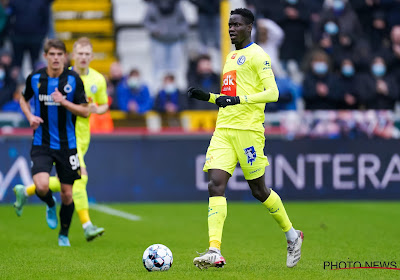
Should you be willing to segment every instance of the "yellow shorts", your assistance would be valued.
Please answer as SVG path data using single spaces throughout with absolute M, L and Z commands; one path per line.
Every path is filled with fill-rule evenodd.
M 89 145 L 90 142 L 80 140 L 79 136 L 78 138 L 77 136 L 77 151 L 80 164 L 81 167 L 86 168 L 86 165 L 84 161 L 84 157 L 88 149 Z
M 268 159 L 264 154 L 265 137 L 262 132 L 224 128 L 217 128 L 212 137 L 207 151 L 205 164 L 203 169 L 206 173 L 210 169 L 218 169 L 223 170 L 232 175 L 238 161 L 244 174 L 245 180 L 252 180 L 261 177 L 265 172 L 265 167 L 269 165 Z

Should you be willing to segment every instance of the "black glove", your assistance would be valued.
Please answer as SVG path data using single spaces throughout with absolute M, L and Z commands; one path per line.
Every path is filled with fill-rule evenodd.
M 237 96 L 231 97 L 233 96 L 221 96 L 216 99 L 216 104 L 220 107 L 221 107 L 225 108 L 226 106 L 240 104 L 240 98 Z
M 209 101 L 210 97 L 210 93 L 204 92 L 203 90 L 192 87 L 191 86 L 188 90 L 187 95 L 188 93 L 188 97 L 193 98 L 204 101 Z

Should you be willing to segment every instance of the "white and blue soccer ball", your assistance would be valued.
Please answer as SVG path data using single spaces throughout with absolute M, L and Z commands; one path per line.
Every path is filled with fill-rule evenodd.
M 164 245 L 160 244 L 154 244 L 150 246 L 144 251 L 143 258 L 143 264 L 144 266 L 149 272 L 154 271 L 165 271 L 169 270 L 172 265 L 173 261 L 173 257 L 172 253 L 170 249 Z

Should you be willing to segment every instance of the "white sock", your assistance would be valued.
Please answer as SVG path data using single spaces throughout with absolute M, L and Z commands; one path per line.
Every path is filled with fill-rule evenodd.
M 87 222 L 82 225 L 83 229 L 86 229 L 87 227 L 92 225 L 92 223 L 93 222 L 89 221 Z
M 298 234 L 297 233 L 293 227 L 291 227 L 291 229 L 289 231 L 285 232 L 285 234 L 287 241 L 293 242 L 294 241 L 298 238 Z

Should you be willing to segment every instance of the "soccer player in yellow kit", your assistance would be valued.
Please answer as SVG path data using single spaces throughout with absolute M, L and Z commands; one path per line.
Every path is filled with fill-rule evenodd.
M 89 102 L 89 109 L 90 113 L 99 114 L 104 114 L 109 108 L 108 103 L 107 88 L 105 78 L 101 74 L 88 66 L 93 58 L 93 46 L 88 38 L 83 37 L 74 42 L 73 52 L 74 66 L 71 68 L 78 73 L 83 82 L 86 95 Z M 75 129 L 77 140 L 77 148 L 81 171 L 81 179 L 75 180 L 73 187 L 73 198 L 78 215 L 84 230 L 84 235 L 87 241 L 90 241 L 104 233 L 104 228 L 93 225 L 90 219 L 89 212 L 89 206 L 86 188 L 88 180 L 88 175 L 84 158 L 89 146 L 90 140 L 90 133 L 89 118 L 83 118 L 78 116 L 75 125 Z M 32 185 L 25 188 L 23 185 L 17 185 L 14 189 L 16 196 L 16 201 L 14 205 L 17 215 L 21 216 L 23 206 L 28 196 L 34 195 L 36 190 L 36 186 Z M 60 192 L 60 183 L 57 177 L 50 177 L 50 181 L 49 188 L 54 192 Z
M 270 57 L 256 44 L 251 41 L 251 33 L 254 16 L 248 9 L 236 9 L 230 12 L 229 31 L 231 41 L 237 49 L 228 54 L 223 71 L 223 82 L 221 94 L 207 93 L 200 89 L 192 88 L 188 90 L 189 97 L 217 104 L 220 107 L 215 130 L 206 154 L 206 160 L 203 170 L 208 172 L 209 205 L 208 213 L 209 247 L 207 252 L 193 259 L 194 264 L 201 269 L 212 267 L 223 267 L 226 262 L 220 251 L 224 223 L 227 213 L 227 202 L 224 196 L 227 183 L 239 160 L 239 162 L 253 195 L 257 199 L 263 204 L 282 229 L 287 239 L 287 267 L 294 267 L 301 258 L 301 248 L 304 236 L 302 232 L 293 228 L 280 198 L 278 194 L 265 186 L 265 167 L 269 165 L 268 160 L 264 153 L 265 140 L 263 123 L 265 118 L 264 111 L 266 102 L 277 102 L 279 94 L 271 67 Z

